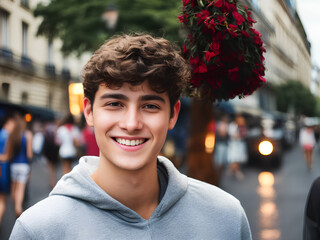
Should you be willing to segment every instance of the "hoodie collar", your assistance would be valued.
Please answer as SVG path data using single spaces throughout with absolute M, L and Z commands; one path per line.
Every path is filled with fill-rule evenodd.
M 89 203 L 100 209 L 107 211 L 111 211 L 127 222 L 138 222 L 144 219 L 135 212 L 111 197 L 105 192 L 92 180 L 91 176 L 97 169 L 99 161 L 99 157 L 85 156 L 79 159 L 79 164 L 70 172 L 62 177 L 50 194 L 50 196 L 59 195 L 75 198 Z M 174 166 L 171 161 L 164 157 L 160 156 L 158 158 L 160 163 L 164 165 L 168 173 L 168 185 L 165 193 L 161 201 L 153 213 L 150 219 L 155 218 L 160 216 L 170 209 L 185 193 L 187 189 L 187 177 L 179 172 Z

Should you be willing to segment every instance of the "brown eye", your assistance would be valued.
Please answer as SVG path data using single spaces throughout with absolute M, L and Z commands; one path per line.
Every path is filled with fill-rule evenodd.
M 110 107 L 120 107 L 123 105 L 119 102 L 109 102 L 105 104 L 105 106 Z
M 153 109 L 151 110 L 155 109 L 159 109 L 160 108 L 156 105 L 152 104 L 147 104 L 143 107 L 147 109 Z

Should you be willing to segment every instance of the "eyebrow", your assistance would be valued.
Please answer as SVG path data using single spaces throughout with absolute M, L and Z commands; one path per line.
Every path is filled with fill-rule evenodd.
M 161 102 L 165 103 L 165 99 L 157 95 L 143 95 L 141 98 L 142 101 L 146 101 L 153 100 L 161 101 Z
M 122 94 L 104 94 L 99 98 L 102 100 L 108 98 L 112 98 L 122 100 L 128 100 L 130 99 L 126 96 Z
M 112 94 L 104 94 L 100 97 L 101 101 L 102 99 L 111 98 L 120 100 L 124 100 L 129 101 L 129 99 L 126 95 L 114 93 L 110 93 Z M 151 95 L 144 95 L 139 98 L 139 100 L 143 101 L 147 101 L 154 100 L 159 101 L 165 103 L 165 99 L 164 98 L 157 95 L 149 94 Z

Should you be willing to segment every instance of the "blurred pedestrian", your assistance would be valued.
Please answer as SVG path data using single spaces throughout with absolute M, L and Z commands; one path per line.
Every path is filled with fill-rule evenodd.
M 93 127 L 89 126 L 86 124 L 84 128 L 82 130 L 82 136 L 85 147 L 85 155 L 88 156 L 99 156 L 99 149 L 96 140 Z
M 245 118 L 239 114 L 237 114 L 234 121 L 231 122 L 228 129 L 229 137 L 230 135 L 229 141 L 228 154 L 229 170 L 231 174 L 235 176 L 238 180 L 243 180 L 244 176 L 241 170 L 241 164 L 245 163 L 246 162 L 248 157 L 246 139 L 247 130 Z
M 303 236 L 303 240 L 319 240 L 320 238 L 320 209 L 319 205 L 320 201 L 320 177 L 318 177 L 313 183 L 309 191 L 308 197 L 306 203 L 304 217 Z
M 301 145 L 303 150 L 304 156 L 307 166 L 308 170 L 311 170 L 313 166 L 313 153 L 316 142 L 314 131 L 312 127 L 312 125 L 307 118 L 304 122 L 304 127 L 302 127 L 300 131 L 299 138 L 300 145 Z
M 216 126 L 215 133 L 215 137 L 214 158 L 214 163 L 219 169 L 219 173 L 221 169 L 221 168 L 228 163 L 228 147 L 229 135 L 228 131 L 229 125 L 229 118 L 227 115 L 223 115 L 220 120 L 217 121 Z
M 33 152 L 33 160 L 38 162 L 42 162 L 43 150 L 44 139 L 43 130 L 43 123 L 38 121 L 35 121 L 33 125 L 33 140 L 32 144 Z
M 79 128 L 76 126 L 75 121 L 73 116 L 70 112 L 62 120 L 57 130 L 57 141 L 60 145 L 59 150 L 59 156 L 62 162 L 62 170 L 63 174 L 69 173 L 71 171 L 73 162 L 76 160 L 77 154 L 77 148 L 81 143 L 81 134 Z
M 12 151 L 13 149 L 11 146 L 11 151 L 9 154 L 8 148 L 8 144 L 9 138 L 10 135 L 15 132 L 16 125 L 16 121 L 13 116 L 13 114 L 7 114 L 5 117 L 3 126 L 0 130 L 0 225 L 6 208 L 6 199 L 7 197 L 10 193 L 11 186 L 10 171 L 10 164 L 9 159 L 12 157 L 13 153 Z M 11 142 L 9 145 L 14 144 L 14 138 L 12 137 L 11 136 L 10 141 Z
M 43 154 L 46 158 L 49 169 L 49 170 L 50 185 L 52 189 L 55 186 L 56 182 L 56 174 L 57 166 L 59 162 L 59 146 L 56 135 L 57 130 L 57 126 L 54 120 L 53 120 L 51 121 L 50 121 L 45 124 L 44 135 Z
M 14 202 L 14 206 L 16 217 L 19 217 L 23 211 L 23 203 L 25 195 L 26 187 L 28 181 L 30 177 L 31 168 L 30 165 L 33 155 L 33 151 L 32 144 L 33 140 L 32 132 L 27 129 L 27 124 L 23 118 L 22 114 L 16 114 L 17 122 L 17 136 L 19 136 L 20 144 L 19 150 L 15 150 L 15 154 L 11 160 L 11 192 L 12 198 Z

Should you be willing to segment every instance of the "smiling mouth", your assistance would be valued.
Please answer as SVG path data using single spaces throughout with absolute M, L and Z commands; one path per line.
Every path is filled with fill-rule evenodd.
M 132 140 L 120 138 L 113 138 L 116 142 L 122 145 L 129 146 L 137 146 L 142 144 L 148 140 L 146 139 L 140 139 Z

